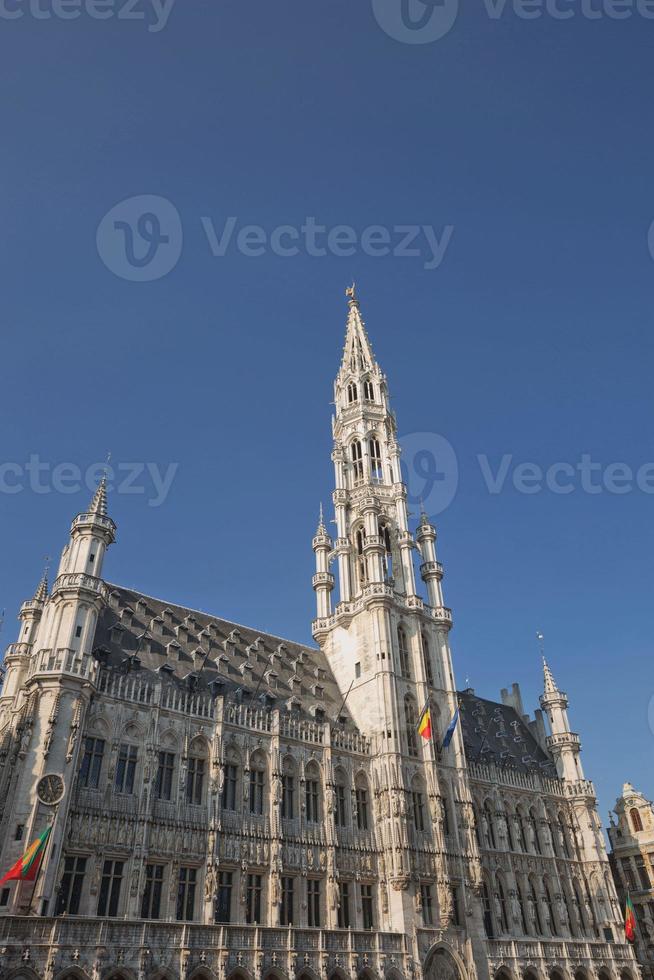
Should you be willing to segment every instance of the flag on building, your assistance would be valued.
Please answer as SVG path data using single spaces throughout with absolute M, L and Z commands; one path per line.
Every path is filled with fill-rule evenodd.
M 418 733 L 426 740 L 431 739 L 432 732 L 430 708 L 426 705 L 420 717 L 418 725 Z
M 32 843 L 22 856 L 0 880 L 0 886 L 10 880 L 29 881 L 35 881 L 52 828 L 50 824 Z
M 636 921 L 634 908 L 629 893 L 626 900 L 625 919 L 625 936 L 626 940 L 632 943 L 635 942 L 636 934 Z
M 442 748 L 447 748 L 451 741 L 459 719 L 460 708 L 457 706 L 456 710 L 448 726 L 443 739 Z

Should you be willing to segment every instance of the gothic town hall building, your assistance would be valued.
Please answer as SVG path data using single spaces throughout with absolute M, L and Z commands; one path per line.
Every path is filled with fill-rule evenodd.
M 306 646 L 113 584 L 105 578 L 105 556 L 116 535 L 103 479 L 86 511 L 74 518 L 51 590 L 45 579 L 20 609 L 20 636 L 6 651 L 0 704 L 0 865 L 4 873 L 48 824 L 52 827 L 39 877 L 0 888 L 0 980 L 421 980 L 638 980 L 638 968 L 624 933 L 591 782 L 583 775 L 579 736 L 569 727 L 567 698 L 544 663 L 544 690 L 534 719 L 524 713 L 517 684 L 496 703 L 456 687 L 449 640 L 453 616 L 445 601 L 434 527 L 424 513 L 412 530 L 386 378 L 374 356 L 354 291 L 350 290 L 345 346 L 334 388 L 333 450 L 335 538 L 321 518 L 311 545 L 315 554 L 313 646 Z M 430 703 L 433 739 L 417 734 L 418 716 Z M 441 739 L 460 702 L 460 722 L 447 749 Z

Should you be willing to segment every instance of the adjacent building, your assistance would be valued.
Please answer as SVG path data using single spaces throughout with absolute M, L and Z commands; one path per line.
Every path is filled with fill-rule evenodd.
M 623 785 L 622 792 L 610 817 L 608 832 L 611 848 L 610 861 L 619 897 L 623 908 L 629 895 L 633 903 L 636 921 L 636 933 L 635 952 L 641 967 L 644 980 L 654 980 L 654 808 L 652 802 L 628 782 Z

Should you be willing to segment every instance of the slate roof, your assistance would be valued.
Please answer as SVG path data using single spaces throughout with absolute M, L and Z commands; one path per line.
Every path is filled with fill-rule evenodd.
M 170 682 L 224 695 L 231 700 L 249 700 L 254 696 L 274 707 L 294 710 L 310 718 L 323 711 L 325 719 L 334 722 L 338 713 L 342 724 L 353 724 L 326 658 L 320 650 L 214 616 L 108 583 L 110 601 L 101 616 L 96 629 L 94 652 L 102 651 L 104 662 L 111 667 L 164 673 Z M 472 689 L 460 692 L 462 732 L 468 761 L 490 762 L 522 771 L 539 771 L 546 775 L 557 775 L 553 762 L 539 745 L 526 724 L 513 707 L 478 697 Z
M 151 597 L 130 589 L 107 583 L 109 603 L 100 617 L 95 634 L 94 653 L 100 653 L 109 667 L 164 673 L 169 680 L 199 690 L 212 690 L 231 699 L 250 699 L 253 695 L 272 706 L 297 710 L 302 714 L 314 717 L 323 710 L 326 720 L 336 721 L 343 699 L 325 657 L 320 650 L 214 616 Z M 339 712 L 343 723 L 350 721 L 347 706 Z
M 556 769 L 551 758 L 541 747 L 525 722 L 512 706 L 502 704 L 479 697 L 469 688 L 460 693 L 462 733 L 468 762 L 492 762 L 499 766 L 508 766 L 523 772 L 537 771 L 547 776 L 556 777 Z

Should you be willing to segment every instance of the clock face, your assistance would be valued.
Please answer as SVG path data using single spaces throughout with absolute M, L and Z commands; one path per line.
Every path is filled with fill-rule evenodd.
M 62 777 L 56 774 L 47 774 L 38 781 L 37 788 L 37 794 L 40 801 L 45 804 L 50 805 L 54 805 L 60 801 L 64 793 L 64 783 Z

